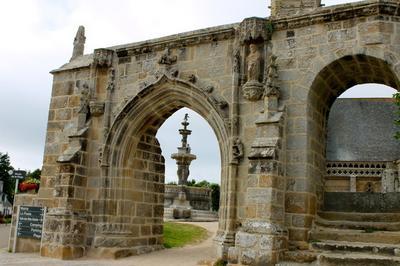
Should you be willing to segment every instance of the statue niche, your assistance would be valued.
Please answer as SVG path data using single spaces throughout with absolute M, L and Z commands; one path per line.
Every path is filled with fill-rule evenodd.
M 256 101 L 260 99 L 263 93 L 264 87 L 262 83 L 260 82 L 261 78 L 262 70 L 262 65 L 263 59 L 258 47 L 257 44 L 253 43 L 249 45 L 249 53 L 246 59 L 246 66 L 247 64 L 246 72 L 247 82 L 243 86 L 243 93 L 245 98 L 251 101 Z

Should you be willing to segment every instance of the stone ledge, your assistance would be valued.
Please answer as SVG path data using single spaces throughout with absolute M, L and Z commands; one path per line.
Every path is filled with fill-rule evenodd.
M 390 0 L 385 1 L 377 0 L 370 0 L 368 1 L 358 2 L 319 8 L 314 11 L 299 16 L 295 16 L 273 19 L 274 29 L 277 30 L 282 30 L 293 29 L 318 24 L 323 24 L 327 22 L 341 21 L 349 19 L 378 15 L 384 15 L 399 16 L 400 14 L 398 10 L 399 6 L 398 1 Z

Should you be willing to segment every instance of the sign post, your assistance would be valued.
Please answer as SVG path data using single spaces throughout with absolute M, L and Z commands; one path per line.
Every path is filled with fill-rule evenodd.
M 15 186 L 15 194 L 17 194 L 18 190 L 19 179 L 20 180 L 22 180 L 26 178 L 26 171 L 20 170 L 11 170 L 7 172 L 11 175 L 12 178 L 16 179 Z

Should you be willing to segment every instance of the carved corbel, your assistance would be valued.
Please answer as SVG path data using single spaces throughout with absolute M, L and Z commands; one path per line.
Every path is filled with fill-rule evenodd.
M 96 66 L 103 67 L 110 67 L 112 64 L 112 62 L 114 51 L 109 49 L 99 48 L 101 49 L 95 49 L 94 54 L 93 64 Z

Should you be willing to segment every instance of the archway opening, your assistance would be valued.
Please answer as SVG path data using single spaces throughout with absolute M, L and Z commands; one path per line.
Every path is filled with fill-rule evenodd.
M 392 88 L 399 88 L 399 81 L 391 67 L 386 61 L 374 57 L 360 54 L 343 57 L 331 63 L 321 70 L 312 84 L 309 95 L 307 108 L 308 116 L 308 140 L 307 144 L 311 160 L 308 170 L 308 174 L 311 180 L 314 185 L 317 197 L 317 210 L 322 210 L 324 206 L 324 195 L 325 187 L 324 178 L 326 174 L 327 167 L 327 152 L 326 148 L 328 129 L 328 120 L 331 109 L 337 98 L 350 88 L 357 85 L 370 84 L 372 83 L 385 85 Z M 365 90 L 367 86 L 355 88 L 355 90 Z
M 226 199 L 227 188 L 229 139 L 224 119 L 225 111 L 220 109 L 207 97 L 207 93 L 188 83 L 177 80 L 172 80 L 163 76 L 158 82 L 146 88 L 133 99 L 126 104 L 115 121 L 110 131 L 104 156 L 104 163 L 107 167 L 104 176 L 106 189 L 103 196 L 104 206 L 102 219 L 110 223 L 117 223 L 129 231 L 124 237 L 126 241 L 120 242 L 121 234 L 101 229 L 96 231 L 95 242 L 97 247 L 110 247 L 108 243 L 121 243 L 121 249 L 149 251 L 163 247 L 163 227 L 165 200 L 165 158 L 169 154 L 162 155 L 160 143 L 157 137 L 157 133 L 167 119 L 180 109 L 186 107 L 196 112 L 208 124 L 217 140 L 213 142 L 220 158 L 220 171 L 218 175 L 221 181 L 220 205 L 218 219 L 218 229 L 222 231 L 225 229 L 227 204 Z M 180 141 L 178 136 L 178 143 L 173 143 L 175 150 Z M 212 144 L 203 141 L 202 145 Z M 173 136 L 179 135 L 175 130 Z M 166 142 L 172 142 L 168 137 Z M 111 212 L 114 216 L 110 217 Z
M 337 249 L 346 248 L 345 240 L 349 247 L 357 244 L 352 242 L 364 242 L 373 247 L 382 243 L 389 244 L 399 241 L 397 235 L 399 230 L 392 222 L 398 220 L 400 209 L 398 204 L 400 193 L 387 193 L 383 190 L 385 179 L 389 181 L 395 186 L 395 180 L 398 176 L 398 166 L 395 166 L 394 161 L 400 159 L 400 143 L 394 139 L 394 113 L 395 107 L 391 95 L 400 88 L 398 78 L 391 66 L 384 60 L 364 55 L 354 55 L 341 58 L 326 66 L 318 75 L 311 88 L 308 109 L 308 149 L 310 161 L 309 173 L 318 199 L 314 224 L 309 236 L 311 242 L 320 241 L 322 245 L 310 243 L 317 250 L 327 243 L 333 243 Z M 362 232 L 373 232 L 374 236 L 366 234 Z M 376 239 L 383 234 L 384 238 L 380 240 Z
M 382 192 L 382 177 L 384 173 L 394 162 L 400 158 L 400 143 L 394 138 L 397 128 L 394 122 L 396 118 L 396 108 L 392 95 L 397 91 L 391 87 L 380 84 L 364 84 L 355 86 L 347 90 L 336 99 L 330 110 L 327 127 L 326 160 L 326 173 L 324 179 L 325 193 L 350 192 L 371 192 L 378 193 Z M 332 204 L 326 200 L 325 209 L 330 209 Z M 339 211 L 341 205 L 336 205 Z
M 216 136 L 209 124 L 203 117 L 194 111 L 188 108 L 182 108 L 170 116 L 159 129 L 156 136 L 161 146 L 162 154 L 165 159 L 164 225 L 164 246 L 169 247 L 180 246 L 179 242 L 193 241 L 192 237 L 201 237 L 201 235 L 194 233 L 189 236 L 186 236 L 188 230 L 192 230 L 196 233 L 196 228 L 190 226 L 199 226 L 198 222 L 207 227 L 211 231 L 215 232 L 217 228 L 218 215 L 218 211 L 220 203 L 220 184 L 221 164 L 219 146 Z M 183 221 L 194 222 L 183 226 L 175 222 Z M 204 225 L 202 222 L 208 222 Z
M 356 90 L 363 95 L 368 96 L 368 92 L 386 96 L 399 88 L 399 80 L 388 63 L 383 60 L 374 57 L 358 54 L 359 55 L 346 56 L 331 63 L 322 70 L 314 81 L 310 91 L 309 98 L 308 112 L 309 116 L 308 127 L 308 146 L 313 158 L 310 164 L 309 173 L 315 184 L 316 193 L 318 198 L 317 206 L 317 210 L 323 210 L 326 202 L 331 202 L 323 195 L 326 189 L 325 178 L 327 171 L 327 153 L 327 149 L 328 123 L 329 115 L 335 102 L 340 96 L 353 95 Z M 368 85 L 364 84 L 380 84 L 386 86 Z M 346 108 L 342 107 L 342 112 L 346 113 Z M 363 131 L 358 134 L 364 135 Z M 354 87 L 351 91 L 347 89 Z

